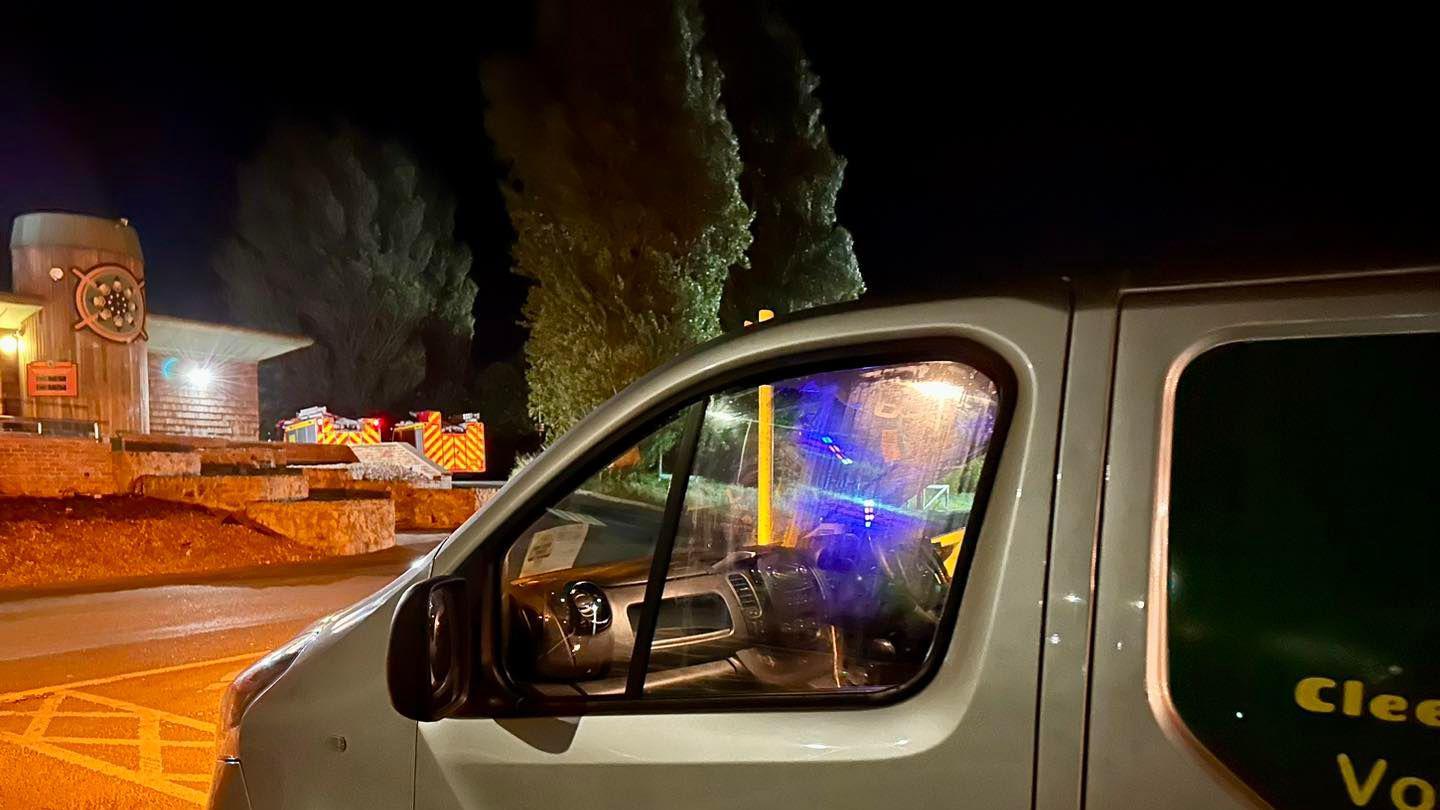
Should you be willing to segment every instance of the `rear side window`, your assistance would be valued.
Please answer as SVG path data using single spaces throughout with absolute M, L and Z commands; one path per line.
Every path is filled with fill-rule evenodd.
M 1182 374 L 1177 390 L 1170 504 L 1168 622 L 1169 680 L 1175 708 L 1192 734 L 1230 770 L 1275 807 L 1435 807 L 1440 781 L 1440 439 L 1439 335 L 1423 334 L 1241 343 L 1219 347 L 1197 358 Z

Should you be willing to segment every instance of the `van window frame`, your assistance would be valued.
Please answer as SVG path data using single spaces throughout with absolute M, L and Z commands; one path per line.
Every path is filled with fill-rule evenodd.
M 1018 399 L 1018 376 L 997 351 L 967 337 L 938 336 L 864 341 L 758 360 L 677 388 L 652 407 L 632 415 L 622 427 L 587 449 L 578 463 L 544 483 L 531 502 L 508 517 L 456 571 L 478 587 L 469 588 L 475 635 L 470 697 L 450 717 L 572 717 L 581 715 L 876 708 L 902 702 L 925 688 L 941 667 L 954 633 L 978 542 L 966 542 L 962 550 L 936 633 L 916 675 L 905 682 L 877 690 L 672 697 L 657 695 L 632 696 L 629 689 L 622 695 L 550 697 L 520 689 L 507 667 L 502 628 L 503 560 L 510 547 L 545 510 L 611 462 L 620 453 L 693 407 L 702 417 L 709 398 L 724 391 L 811 374 L 923 362 L 952 362 L 966 365 L 985 375 L 996 388 L 996 419 L 965 531 L 978 541 Z M 663 524 L 654 559 L 659 559 L 661 544 L 673 547 L 679 516 L 673 525 Z M 655 584 L 656 570 L 653 564 L 647 580 L 647 594 Z M 676 496 L 674 477 L 666 501 Z

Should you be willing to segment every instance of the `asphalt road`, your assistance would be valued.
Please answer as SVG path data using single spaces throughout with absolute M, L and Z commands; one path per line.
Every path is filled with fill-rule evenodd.
M 209 575 L 124 581 L 70 591 L 54 590 L 0 593 L 0 808 L 106 809 L 111 808 L 192 808 L 204 804 L 214 757 L 214 729 L 224 688 L 241 670 L 316 619 L 360 599 L 392 580 L 443 536 L 408 538 L 412 544 L 370 555 Z

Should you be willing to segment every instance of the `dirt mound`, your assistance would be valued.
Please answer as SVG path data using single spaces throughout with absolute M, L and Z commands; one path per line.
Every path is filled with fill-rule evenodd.
M 288 539 L 268 534 L 190 505 L 130 496 L 58 499 L 0 498 L 0 588 L 59 584 L 153 574 L 208 571 L 319 558 L 322 554 Z

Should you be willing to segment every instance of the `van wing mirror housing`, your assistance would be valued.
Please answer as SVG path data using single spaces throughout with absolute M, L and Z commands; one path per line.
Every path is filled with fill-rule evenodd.
M 472 638 L 471 607 L 465 579 L 457 577 L 436 577 L 413 584 L 402 597 L 392 622 L 386 666 L 388 686 L 393 707 L 403 716 L 418 721 L 432 721 L 448 716 L 465 703 L 469 696 L 472 671 Z

